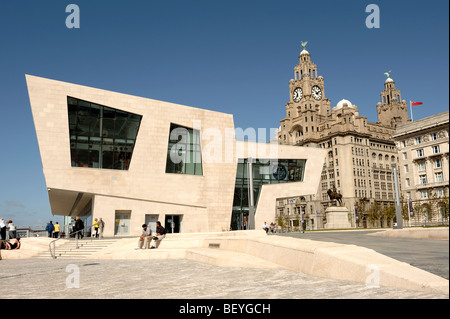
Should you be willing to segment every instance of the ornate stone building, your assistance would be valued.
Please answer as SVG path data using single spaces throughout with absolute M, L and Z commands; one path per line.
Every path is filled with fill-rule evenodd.
M 342 194 L 344 204 L 351 212 L 350 217 L 354 226 L 355 218 L 355 206 L 376 201 L 383 206 L 394 203 L 395 196 L 392 164 L 398 164 L 397 148 L 391 136 L 395 133 L 396 126 L 409 121 L 406 101 L 401 99 L 401 92 L 395 87 L 395 83 L 390 77 L 390 72 L 384 84 L 384 90 L 380 93 L 381 101 L 377 104 L 378 118 L 377 123 L 369 122 L 366 116 L 360 114 L 357 106 L 352 104 L 349 100 L 343 99 L 332 108 L 330 99 L 326 98 L 324 77 L 318 75 L 317 65 L 312 62 L 309 52 L 304 47 L 299 56 L 299 62 L 294 68 L 294 78 L 289 81 L 290 100 L 286 104 L 286 117 L 280 120 L 280 127 L 277 134 L 279 144 L 324 148 L 328 151 L 322 173 L 321 184 L 318 191 L 307 204 L 305 217 L 309 228 L 320 228 L 321 222 L 319 216 L 323 217 L 326 207 L 331 204 L 326 190 L 335 188 Z M 367 225 L 362 215 L 358 220 L 360 227 Z M 283 208 L 277 205 L 277 213 L 283 213 Z M 295 215 L 289 219 L 295 220 Z
M 411 221 L 413 225 L 421 225 L 425 222 L 418 212 L 420 210 L 419 205 L 429 204 L 432 211 L 436 211 L 440 214 L 429 214 L 430 221 L 433 220 L 439 223 L 448 218 L 449 176 L 449 110 L 414 122 L 398 126 L 396 132 L 393 137 L 397 145 L 400 160 L 399 169 L 402 175 L 401 184 L 402 194 L 405 199 L 411 199 L 411 209 L 415 210 L 415 214 Z M 447 198 L 447 207 L 439 203 L 445 203 L 445 198 Z

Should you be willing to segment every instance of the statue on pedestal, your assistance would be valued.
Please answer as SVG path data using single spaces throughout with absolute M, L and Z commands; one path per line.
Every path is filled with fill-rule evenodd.
M 339 204 L 339 206 L 342 206 L 342 194 L 338 193 L 335 186 L 333 186 L 333 190 L 329 189 L 328 189 L 327 193 L 331 201 L 332 200 L 336 200 Z

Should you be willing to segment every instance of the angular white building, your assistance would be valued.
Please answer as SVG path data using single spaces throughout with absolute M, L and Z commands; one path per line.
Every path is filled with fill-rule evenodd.
M 265 221 L 269 223 L 275 220 L 276 198 L 309 195 L 317 192 L 326 151 L 318 148 L 279 145 L 236 141 L 234 124 L 232 115 L 88 87 L 27 75 L 26 78 L 30 101 L 51 209 L 53 215 L 89 217 L 88 221 L 101 217 L 106 222 L 104 236 L 135 236 L 140 234 L 142 223 L 148 223 L 153 229 L 155 221 L 160 220 L 169 232 L 205 232 L 244 228 L 249 212 L 247 163 L 251 157 L 253 164 L 253 186 L 256 210 L 255 215 L 256 228 L 260 228 Z

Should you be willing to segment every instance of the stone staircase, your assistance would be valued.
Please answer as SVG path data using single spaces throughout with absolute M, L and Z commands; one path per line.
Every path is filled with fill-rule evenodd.
M 109 247 L 122 239 L 102 239 L 100 240 L 87 238 L 89 239 L 82 239 L 78 240 L 78 248 L 76 248 L 75 239 L 60 239 L 57 243 L 55 250 L 55 255 L 57 259 L 83 259 L 95 256 L 95 254 L 105 248 Z M 33 258 L 51 259 L 52 257 L 49 250 L 41 252 Z

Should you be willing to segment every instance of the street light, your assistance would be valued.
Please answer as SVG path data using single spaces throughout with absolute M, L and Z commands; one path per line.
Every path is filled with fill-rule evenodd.
M 396 200 L 395 207 L 397 223 L 396 229 L 401 229 L 403 228 L 403 224 L 401 212 L 400 199 L 398 182 L 396 166 L 396 164 L 391 164 L 391 165 L 393 169 L 394 180 L 395 194 Z
M 249 182 L 248 187 L 249 197 L 248 195 L 249 201 L 249 211 L 247 229 L 255 229 L 255 215 L 254 210 L 255 210 L 254 206 L 254 202 L 253 181 L 253 175 L 252 162 L 252 158 L 248 158 L 247 161 L 247 177 Z

